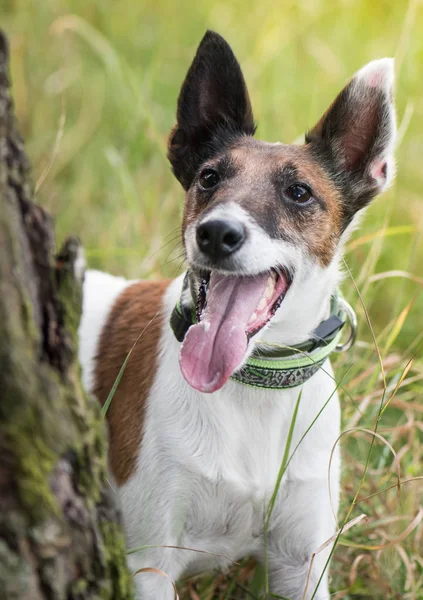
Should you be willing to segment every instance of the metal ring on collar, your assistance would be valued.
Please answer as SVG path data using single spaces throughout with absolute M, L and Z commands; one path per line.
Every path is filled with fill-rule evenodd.
M 335 347 L 335 352 L 343 352 L 349 350 L 355 342 L 357 335 L 357 318 L 355 312 L 350 305 L 344 298 L 340 297 L 339 302 L 341 306 L 342 311 L 346 314 L 350 329 L 350 334 L 345 343 L 339 344 Z

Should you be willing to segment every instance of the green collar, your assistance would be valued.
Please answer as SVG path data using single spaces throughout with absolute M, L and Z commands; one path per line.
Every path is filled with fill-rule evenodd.
M 255 349 L 242 368 L 230 377 L 235 381 L 253 387 L 281 390 L 301 385 L 316 373 L 333 351 L 343 351 L 349 349 L 355 340 L 357 325 L 355 314 L 352 308 L 338 293 L 331 299 L 331 313 L 328 318 L 320 323 L 309 340 L 294 347 L 280 346 L 274 347 L 268 346 Z M 190 326 L 198 321 L 193 303 L 184 303 L 180 300 L 176 305 L 171 315 L 170 324 L 177 340 L 182 342 Z M 342 329 L 348 318 L 351 330 L 349 338 L 345 344 L 340 344 Z M 187 272 L 183 286 L 182 298 L 187 296 L 186 292 L 189 285 Z

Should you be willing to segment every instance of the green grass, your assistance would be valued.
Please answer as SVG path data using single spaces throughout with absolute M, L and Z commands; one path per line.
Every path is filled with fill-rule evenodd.
M 210 2 L 189 0 L 173 3 L 163 0 L 3 0 L 0 7 L 0 25 L 10 36 L 16 109 L 34 168 L 38 200 L 55 216 L 58 241 L 71 232 L 82 237 L 91 266 L 130 276 L 175 275 L 182 268 L 178 235 L 183 193 L 172 176 L 165 157 L 167 135 L 174 122 L 177 92 L 197 45 L 206 28 L 216 29 L 230 41 L 243 67 L 259 126 L 257 136 L 270 141 L 294 141 L 318 119 L 348 77 L 363 64 L 379 56 L 397 56 L 397 101 L 400 136 L 397 179 L 394 188 L 373 204 L 360 230 L 349 244 L 346 261 L 361 293 L 362 303 L 348 274 L 342 290 L 357 310 L 360 322 L 359 340 L 353 351 L 336 359 L 337 380 L 345 376 L 342 395 L 344 429 L 358 428 L 376 429 L 394 447 L 396 460 L 387 445 L 376 438 L 369 458 L 371 436 L 361 431 L 343 436 L 344 474 L 340 523 L 349 511 L 351 519 L 365 512 L 369 516 L 339 538 L 331 569 L 334 598 L 423 599 L 423 528 L 421 518 L 423 483 L 419 480 L 379 493 L 396 482 L 397 465 L 403 480 L 423 475 L 423 361 L 420 346 L 423 340 L 423 177 L 422 173 L 423 137 L 423 3 L 416 1 L 323 0 Z M 228 574 L 215 574 L 180 584 L 180 597 L 201 600 L 259 597 L 265 575 L 248 560 Z M 368 313 L 382 361 L 384 378 L 364 307 Z M 398 390 L 399 381 L 413 355 L 413 361 Z M 358 502 L 348 511 L 361 483 Z

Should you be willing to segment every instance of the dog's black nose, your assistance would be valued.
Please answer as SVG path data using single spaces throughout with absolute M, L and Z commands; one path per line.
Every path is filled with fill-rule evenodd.
M 238 249 L 243 243 L 245 239 L 245 231 L 243 226 L 240 222 L 233 220 L 221 220 L 217 219 L 207 221 L 201 224 L 197 228 L 196 237 L 199 248 L 205 254 L 211 258 L 216 259 L 221 259 L 227 257 Z

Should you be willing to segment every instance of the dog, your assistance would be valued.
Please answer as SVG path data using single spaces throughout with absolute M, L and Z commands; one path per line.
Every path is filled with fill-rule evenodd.
M 141 550 L 130 553 L 130 568 L 139 572 L 135 577 L 138 600 L 171 600 L 175 593 L 172 582 L 185 575 L 227 566 L 247 554 L 266 564 L 271 592 L 292 600 L 329 598 L 326 564 L 332 545 L 317 550 L 335 534 L 341 460 L 336 442 L 340 432 L 340 409 L 329 354 L 339 342 L 340 329 L 345 319 L 334 305 L 340 280 L 343 246 L 370 200 L 388 187 L 394 174 L 395 111 L 393 101 L 394 60 L 385 58 L 371 62 L 356 73 L 315 126 L 306 134 L 303 146 L 257 141 L 251 104 L 241 69 L 229 45 L 219 34 L 210 31 L 203 37 L 179 94 L 176 124 L 169 137 L 168 156 L 174 173 L 186 192 L 181 231 L 189 271 L 172 281 L 129 281 L 96 271 L 86 271 L 82 319 L 79 331 L 84 386 L 104 404 L 130 352 L 107 414 L 110 437 L 108 460 L 123 516 L 128 548 Z M 273 495 L 285 451 L 289 454 L 277 493 Z

